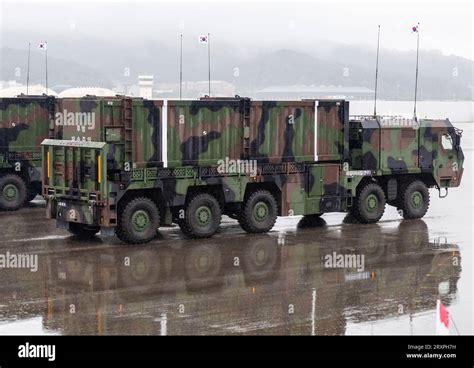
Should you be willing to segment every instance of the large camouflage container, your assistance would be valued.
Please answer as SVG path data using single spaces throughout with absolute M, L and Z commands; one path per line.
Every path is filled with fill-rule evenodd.
M 164 133 L 167 137 L 166 147 L 164 151 L 166 166 L 172 167 L 187 166 L 209 166 L 216 165 L 218 160 L 228 157 L 232 159 L 239 159 L 245 157 L 244 144 L 245 105 L 250 103 L 245 99 L 232 99 L 206 99 L 194 101 L 165 101 L 163 106 L 165 125 Z
M 144 100 L 140 98 L 108 97 L 91 97 L 59 99 L 56 104 L 55 119 L 55 138 L 109 143 L 108 162 L 114 162 L 116 168 L 122 168 L 126 162 L 134 168 L 155 167 L 215 166 L 223 159 L 251 159 L 263 163 L 299 162 L 308 161 L 338 161 L 343 157 L 345 144 L 344 135 L 344 126 L 348 121 L 348 105 L 342 101 L 295 101 L 289 102 L 255 101 L 245 98 L 205 98 L 193 101 L 164 100 Z
M 41 150 L 40 145 L 43 139 L 47 138 L 49 133 L 49 110 L 54 107 L 54 99 L 46 96 L 24 96 L 26 97 L 8 98 L 0 98 L 0 169 L 6 169 L 11 168 L 18 162 L 23 163 L 31 167 L 41 167 Z
M 309 161 L 337 161 L 342 159 L 347 142 L 344 137 L 344 128 L 348 121 L 348 103 L 343 101 L 253 101 L 244 98 L 218 99 L 205 98 L 198 101 L 171 101 L 165 102 L 164 108 L 167 125 L 165 132 L 167 136 L 166 163 L 170 167 L 193 165 L 194 166 L 210 166 L 217 165 L 218 161 L 226 158 L 233 159 L 247 159 L 256 160 L 261 163 L 302 162 Z
M 126 161 L 130 166 L 139 167 L 161 165 L 161 101 L 151 101 L 138 98 L 118 97 L 103 97 L 87 96 L 80 98 L 71 98 L 59 99 L 56 106 L 55 119 L 55 138 L 60 137 L 65 140 L 80 141 L 105 142 L 109 143 L 108 159 L 115 169 L 123 169 Z
M 21 96 L 14 98 L 0 98 L 0 210 L 16 210 L 28 201 L 32 200 L 41 191 L 41 142 L 50 135 L 50 122 L 54 107 L 54 97 L 46 96 Z
M 250 158 L 272 163 L 297 161 L 338 161 L 342 159 L 344 154 L 344 128 L 348 121 L 348 102 L 342 101 L 309 101 L 252 101 L 250 125 Z

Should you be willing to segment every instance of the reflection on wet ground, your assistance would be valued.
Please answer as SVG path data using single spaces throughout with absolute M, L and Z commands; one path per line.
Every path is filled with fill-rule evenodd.
M 252 236 L 242 233 L 231 220 L 218 236 L 204 240 L 184 240 L 177 229 L 165 231 L 162 239 L 150 245 L 138 247 L 126 247 L 115 241 L 106 242 L 99 238 L 88 244 L 62 234 L 46 236 L 40 227 L 35 246 L 26 248 L 22 242 L 4 242 L 2 254 L 26 252 L 38 255 L 38 271 L 32 273 L 30 269 L 2 269 L 0 304 L 0 333 L 15 333 L 15 327 L 40 333 L 89 334 L 345 334 L 348 324 L 397 318 L 433 310 L 439 295 L 447 307 L 456 295 L 461 269 L 461 255 L 457 245 L 438 241 L 430 241 L 426 223 L 420 220 L 363 226 L 346 223 L 330 226 L 323 220 L 302 218 L 295 230 Z M 24 213 L 40 215 L 42 209 L 32 209 Z

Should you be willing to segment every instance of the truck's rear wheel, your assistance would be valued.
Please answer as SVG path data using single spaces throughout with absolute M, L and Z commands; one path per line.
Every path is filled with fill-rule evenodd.
M 426 213 L 428 209 L 430 200 L 428 188 L 423 182 L 419 180 L 415 180 L 404 187 L 399 200 L 398 205 L 398 209 L 402 209 L 402 214 L 405 219 L 414 219 L 423 217 Z
M 274 226 L 277 216 L 277 203 L 273 195 L 268 190 L 257 190 L 248 196 L 242 205 L 242 209 L 238 218 L 239 223 L 246 232 L 253 233 L 261 233 L 268 232 Z
M 148 242 L 155 238 L 160 222 L 160 216 L 159 211 L 156 205 L 151 199 L 144 197 L 140 197 L 131 200 L 123 205 L 123 209 L 119 214 L 119 218 L 118 225 L 115 230 L 117 237 L 121 240 L 127 243 L 138 244 Z
M 385 195 L 381 186 L 375 183 L 368 183 L 358 190 L 357 198 L 356 196 L 354 204 L 351 208 L 351 214 L 359 223 L 374 223 L 380 220 L 384 212 L 386 202 Z
M 100 231 L 100 227 L 94 226 L 90 226 L 85 224 L 77 223 L 71 223 L 73 222 L 69 223 L 69 227 L 68 231 L 75 236 L 80 239 L 84 239 L 85 240 L 90 239 L 94 236 Z
M 179 225 L 183 233 L 187 236 L 194 238 L 205 238 L 210 237 L 215 234 L 220 224 L 222 213 L 219 203 L 215 197 L 206 193 L 202 193 L 194 196 L 187 204 L 185 210 L 185 218 L 179 221 Z
M 27 197 L 27 190 L 26 185 L 23 179 L 17 175 L 12 174 L 8 174 L 0 177 L 0 210 L 13 211 L 18 209 L 24 205 L 26 201 Z

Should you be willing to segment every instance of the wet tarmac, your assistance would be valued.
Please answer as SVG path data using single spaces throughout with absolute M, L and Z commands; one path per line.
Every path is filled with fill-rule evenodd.
M 38 199 L 27 208 L 14 213 L 0 213 L 0 256 L 8 257 L 11 263 L 0 268 L 0 334 L 128 335 L 225 334 L 303 334 L 307 335 L 374 334 L 435 334 L 435 301 L 440 298 L 452 317 L 451 334 L 474 334 L 473 267 L 472 132 L 467 125 L 463 144 L 467 162 L 461 188 L 451 190 L 447 199 L 439 199 L 436 189 L 431 191 L 431 207 L 423 220 L 402 221 L 393 207 L 388 207 L 382 221 L 373 225 L 355 225 L 343 214 L 326 214 L 319 220 L 297 217 L 279 218 L 274 229 L 266 235 L 248 235 L 241 230 L 236 221 L 224 217 L 220 232 L 209 240 L 192 240 L 184 238 L 178 228 L 164 228 L 155 241 L 145 246 L 126 246 L 114 238 L 99 237 L 89 242 L 81 241 L 56 228 L 54 222 L 44 218 L 44 203 Z M 23 260 L 24 269 L 12 267 L 21 253 L 34 256 Z

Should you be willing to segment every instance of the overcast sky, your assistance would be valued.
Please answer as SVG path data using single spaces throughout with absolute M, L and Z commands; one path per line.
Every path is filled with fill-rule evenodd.
M 317 53 L 318 42 L 328 40 L 344 44 L 376 45 L 377 24 L 382 26 L 381 46 L 388 49 L 410 50 L 416 48 L 416 37 L 409 29 L 419 21 L 421 49 L 437 49 L 448 55 L 453 54 L 473 59 L 473 1 L 423 1 L 419 0 L 377 1 L 330 1 L 280 2 L 270 1 L 212 2 L 102 1 L 89 2 L 55 1 L 20 1 L 0 0 L 1 38 L 7 42 L 10 36 L 16 33 L 31 33 L 32 43 L 37 35 L 55 34 L 64 37 L 94 36 L 101 39 L 128 40 L 139 42 L 144 38 L 156 38 L 166 43 L 176 42 L 178 33 L 184 33 L 185 39 L 197 42 L 198 35 L 210 32 L 214 47 L 228 43 L 233 43 L 250 52 L 264 48 L 284 47 L 311 48 Z

